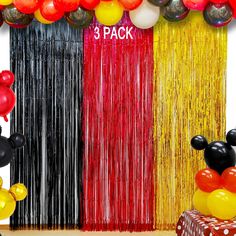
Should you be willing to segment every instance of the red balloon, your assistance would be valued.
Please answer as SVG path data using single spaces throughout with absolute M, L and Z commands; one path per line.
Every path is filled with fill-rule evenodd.
M 211 192 L 221 187 L 221 178 L 219 174 L 216 171 L 209 168 L 207 168 L 202 170 L 201 170 L 196 174 L 195 179 L 197 185 L 199 189 L 205 192 Z
M 232 192 L 236 193 L 236 167 L 231 167 L 227 168 L 222 174 L 221 179 L 224 189 L 225 188 L 231 192 Z
M 0 116 L 1 116 L 6 120 L 4 121 L 8 121 L 7 115 L 12 111 L 15 105 L 16 100 L 15 95 L 11 88 L 10 87 L 14 81 L 14 75 L 9 71 L 2 71 L 4 72 L 0 73 Z
M 183 0 L 184 5 L 188 8 L 192 10 L 196 10 L 203 11 L 205 8 L 208 2 L 208 0 Z
M 40 1 L 38 0 L 14 0 L 14 4 L 17 9 L 21 12 L 25 14 L 31 14 L 35 12 L 39 7 L 40 5 Z
M 54 4 L 53 0 L 44 0 L 40 8 L 40 11 L 42 15 L 46 20 L 51 21 L 56 21 L 62 18 L 64 14 L 64 12 L 57 9 Z
M 9 87 L 14 83 L 14 75 L 11 71 L 5 70 L 4 72 L 3 70 L 0 74 L 0 85 L 6 86 Z
M 126 10 L 133 10 L 140 6 L 143 1 L 144 0 L 119 0 L 119 1 L 123 6 L 125 9 Z
M 84 8 L 88 10 L 92 10 L 96 8 L 96 7 L 100 2 L 100 0 L 81 0 L 80 3 L 80 5 Z
M 54 5 L 59 11 L 64 12 L 62 11 L 66 12 L 76 11 L 79 6 L 80 0 L 53 0 L 54 4 Z
M 3 10 L 4 8 L 4 6 L 0 5 L 0 10 Z
M 229 0 L 229 3 L 233 10 L 233 17 L 236 18 L 236 0 Z

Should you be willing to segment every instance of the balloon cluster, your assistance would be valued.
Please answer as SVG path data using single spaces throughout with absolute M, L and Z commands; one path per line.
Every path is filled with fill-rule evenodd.
M 0 176 L 0 221 L 9 217 L 14 213 L 16 206 L 16 201 L 20 201 L 27 197 L 27 189 L 24 185 L 19 183 L 12 186 L 9 191 L 2 188 L 3 181 Z M 11 112 L 15 105 L 15 95 L 13 91 L 12 91 L 10 87 L 14 82 L 14 74 L 9 71 L 2 71 L 0 74 L 0 114 L 7 122 L 7 114 Z M 16 133 L 13 134 L 8 138 L 1 136 L 2 132 L 2 129 L 0 125 L 0 168 L 5 166 L 9 164 L 13 158 L 15 149 L 23 147 L 25 144 L 25 138 L 22 134 Z
M 196 174 L 195 178 L 196 184 L 198 188 L 193 197 L 193 204 L 196 210 L 200 212 L 205 215 L 210 215 L 223 220 L 228 220 L 236 217 L 236 166 L 235 168 L 236 160 L 236 154 L 232 146 L 236 146 L 236 129 L 228 131 L 226 138 L 227 142 L 219 141 L 213 141 L 209 145 L 205 137 L 199 135 L 194 137 L 191 141 L 192 147 L 198 150 L 204 150 L 204 157 L 208 168 L 201 170 Z
M 11 186 L 10 190 L 7 190 L 2 188 L 3 182 L 1 176 L 0 178 L 0 220 L 2 220 L 8 218 L 14 213 L 16 206 L 16 201 L 21 201 L 25 199 L 27 195 L 27 189 L 24 185 L 19 183 L 12 186 Z
M 124 11 L 128 11 L 132 22 L 137 28 L 146 29 L 153 27 L 157 22 L 161 13 L 166 20 L 171 21 L 179 21 L 185 18 L 188 14 L 190 10 L 196 10 L 203 11 L 203 15 L 206 22 L 211 25 L 217 27 L 223 26 L 229 23 L 236 14 L 236 0 L 0 0 L 0 26 L 4 21 L 11 26 L 17 28 L 23 28 L 29 25 L 34 18 L 43 24 L 50 24 L 64 17 L 69 24 L 76 28 L 84 28 L 89 26 L 95 14 L 97 20 L 102 24 L 108 26 L 116 25 L 122 18 L 124 14 Z

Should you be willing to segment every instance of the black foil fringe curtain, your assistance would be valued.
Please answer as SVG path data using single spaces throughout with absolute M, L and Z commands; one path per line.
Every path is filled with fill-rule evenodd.
M 17 204 L 17 209 L 11 220 L 11 228 L 16 229 L 28 227 L 37 228 L 79 228 L 81 223 L 82 179 L 82 165 L 83 147 L 81 127 L 82 113 L 82 89 L 83 35 L 82 31 L 73 29 L 66 22 L 62 21 L 49 26 L 44 26 L 36 22 L 26 29 L 11 29 L 11 69 L 16 74 L 15 90 L 17 98 L 17 105 L 11 117 L 11 132 L 22 132 L 27 138 L 27 145 L 17 153 L 15 160 L 11 163 L 11 183 L 22 182 L 28 187 L 29 197 L 23 202 Z

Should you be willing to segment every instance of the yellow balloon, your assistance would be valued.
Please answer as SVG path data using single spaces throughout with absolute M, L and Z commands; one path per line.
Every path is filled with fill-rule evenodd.
M 52 24 L 53 22 L 54 21 L 49 21 L 45 19 L 42 15 L 40 11 L 40 10 L 39 8 L 36 12 L 35 10 L 34 16 L 37 20 L 38 21 L 43 24 Z
M 27 188 L 25 187 L 26 186 L 20 183 L 16 184 L 15 184 L 10 188 L 9 192 L 12 194 L 16 201 L 20 201 L 25 199 L 28 193 Z
M 205 215 L 210 215 L 211 213 L 208 208 L 207 203 L 208 197 L 210 194 L 206 192 L 204 192 L 198 189 L 194 194 L 193 198 L 193 202 L 194 208 L 200 212 L 201 213 Z
M 6 219 L 10 217 L 14 212 L 16 207 L 16 202 L 13 196 L 5 189 L 0 189 L 0 220 Z
M 95 8 L 95 14 L 98 21 L 100 23 L 107 26 L 111 26 L 117 24 L 121 19 L 123 15 L 123 12 L 124 10 L 122 6 L 117 0 L 112 0 L 114 1 L 101 1 L 99 5 Z
M 217 218 L 224 220 L 228 220 L 234 218 L 236 215 L 236 209 L 235 205 L 236 197 L 230 192 L 226 190 L 222 189 L 218 189 L 210 193 L 209 197 L 208 198 L 207 205 L 212 215 Z
M 13 3 L 13 0 L 0 0 L 0 5 L 6 6 L 9 5 Z
M 3 182 L 2 178 L 0 176 L 0 190 L 2 188 Z

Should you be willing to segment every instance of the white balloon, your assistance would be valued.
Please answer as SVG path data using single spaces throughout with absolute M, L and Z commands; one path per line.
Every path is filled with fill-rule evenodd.
M 129 12 L 129 15 L 132 22 L 136 27 L 143 29 L 147 29 L 153 27 L 157 22 L 159 18 L 160 14 L 160 8 L 150 3 L 146 0 L 144 0 L 142 4 L 136 9 Z

